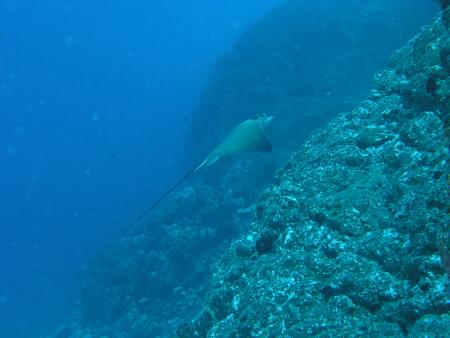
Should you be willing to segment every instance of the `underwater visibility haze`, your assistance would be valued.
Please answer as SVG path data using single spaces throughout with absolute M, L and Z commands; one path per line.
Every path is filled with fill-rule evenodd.
M 181 155 L 183 139 L 195 103 L 206 80 L 208 68 L 219 54 L 229 49 L 233 41 L 246 26 L 275 4 L 276 0 L 254 1 L 245 5 L 238 1 L 177 1 L 119 1 L 113 2 L 42 1 L 0 1 L 0 91 L 1 113 L 0 134 L 1 150 L 0 185 L 1 202 L 0 257 L 2 269 L 0 281 L 0 336 L 7 337 L 28 332 L 61 318 L 73 302 L 79 274 L 87 260 L 96 250 L 114 239 L 124 227 L 181 174 Z
M 450 109 L 450 47 L 448 2 L 428 0 L 194 0 L 89 2 L 48 0 L 44 2 L 0 0 L 0 337 L 222 337 L 375 336 L 442 336 L 450 326 L 449 179 L 448 157 Z

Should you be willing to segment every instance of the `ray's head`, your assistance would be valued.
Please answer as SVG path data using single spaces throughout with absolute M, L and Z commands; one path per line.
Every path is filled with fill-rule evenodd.
M 263 113 L 258 113 L 260 114 L 257 114 L 252 118 L 249 120 L 258 120 L 261 124 L 262 127 L 267 124 L 271 121 L 273 120 L 273 116 L 270 116 Z

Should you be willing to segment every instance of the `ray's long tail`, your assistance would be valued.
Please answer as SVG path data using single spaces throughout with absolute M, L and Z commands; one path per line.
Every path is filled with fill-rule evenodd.
M 124 236 L 136 225 L 153 209 L 171 193 L 175 190 L 182 184 L 193 174 L 198 170 L 205 164 L 203 162 L 201 165 L 189 171 L 175 184 L 166 192 L 149 206 L 144 210 L 140 216 L 136 218 L 136 220 L 129 225 L 119 234 L 119 238 L 123 237 Z

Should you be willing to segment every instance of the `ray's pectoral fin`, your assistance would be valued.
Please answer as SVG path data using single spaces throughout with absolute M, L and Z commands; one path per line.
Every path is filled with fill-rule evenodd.
M 213 165 L 217 160 L 234 155 L 238 153 L 251 152 L 267 152 L 272 151 L 272 145 L 264 131 L 263 126 L 273 118 L 264 115 L 260 115 L 252 119 L 249 119 L 241 123 L 232 130 L 227 136 L 207 157 L 194 171 L 194 172 L 205 166 Z
M 268 138 L 265 134 L 263 130 L 261 130 L 261 135 L 257 135 L 259 136 L 254 145 L 252 149 L 250 149 L 250 151 L 261 152 L 268 152 L 272 151 L 272 145 Z
M 263 152 L 272 150 L 272 146 L 264 131 L 263 125 L 271 119 L 265 116 L 258 117 L 260 118 L 246 120 L 233 129 L 219 146 L 215 148 L 213 152 L 209 156 L 211 159 L 214 155 L 221 158 L 239 153 L 248 152 Z

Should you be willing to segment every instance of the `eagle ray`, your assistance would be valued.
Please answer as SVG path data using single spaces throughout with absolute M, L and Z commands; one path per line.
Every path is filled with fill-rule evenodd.
M 231 156 L 238 153 L 255 152 L 270 152 L 272 149 L 272 145 L 267 136 L 264 129 L 264 125 L 271 121 L 273 117 L 262 114 L 258 115 L 242 122 L 231 131 L 225 138 L 206 158 L 203 162 L 193 169 L 188 171 L 183 177 L 166 192 L 155 201 L 133 222 L 122 231 L 119 237 L 123 236 L 137 224 L 154 208 L 170 194 L 195 173 L 203 167 L 212 165 L 219 159 Z

